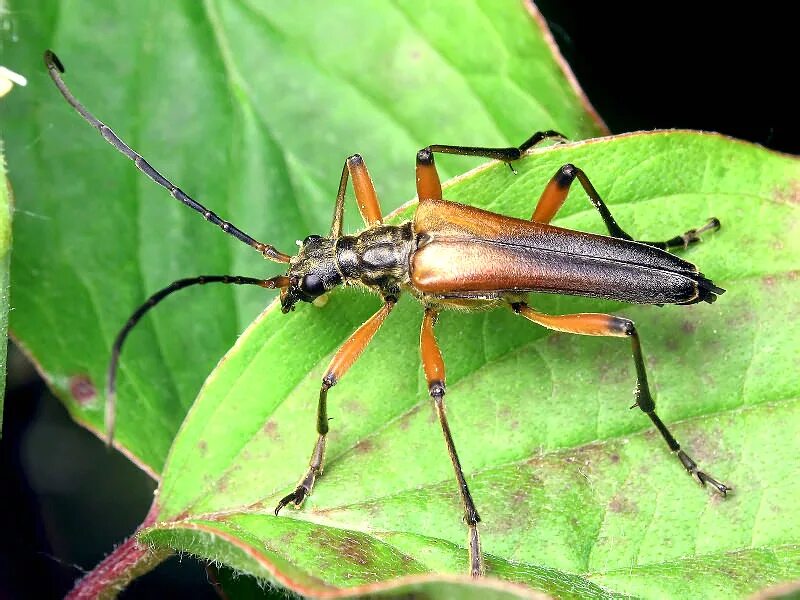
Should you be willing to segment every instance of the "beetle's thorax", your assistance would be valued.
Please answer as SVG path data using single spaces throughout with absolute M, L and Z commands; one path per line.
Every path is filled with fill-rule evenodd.
M 320 295 L 341 284 L 363 285 L 386 297 L 398 297 L 401 286 L 409 282 L 409 257 L 414 247 L 414 235 L 411 221 L 398 226 L 382 225 L 370 228 L 355 236 L 342 236 L 338 238 L 326 238 L 316 235 L 308 236 L 300 245 L 300 250 L 297 255 L 292 257 L 287 274 L 291 284 L 281 294 L 282 308 L 284 312 L 290 311 L 298 301 L 312 301 Z
M 413 249 L 414 235 L 411 221 L 398 226 L 383 225 L 370 228 L 356 236 L 344 236 L 337 239 L 335 245 L 336 264 L 344 282 L 364 285 L 374 289 L 385 296 L 397 296 L 400 286 L 409 281 L 409 257 Z

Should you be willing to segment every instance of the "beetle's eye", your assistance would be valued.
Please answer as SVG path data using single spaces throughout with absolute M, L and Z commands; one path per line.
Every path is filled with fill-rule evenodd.
M 300 288 L 302 292 L 310 296 L 316 297 L 324 293 L 325 291 L 324 285 L 320 277 L 314 274 L 308 274 L 303 277 L 300 282 Z
M 310 243 L 308 242 L 317 241 L 321 239 L 322 239 L 320 235 L 311 235 L 307 236 L 303 241 L 303 245 Z

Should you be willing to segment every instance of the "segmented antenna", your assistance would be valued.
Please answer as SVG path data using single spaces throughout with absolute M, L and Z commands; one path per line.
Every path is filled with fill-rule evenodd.
M 290 278 L 283 276 L 279 276 L 265 280 L 241 276 L 219 275 L 204 275 L 195 277 L 182 279 L 176 281 L 152 295 L 141 305 L 137 308 L 117 335 L 112 348 L 112 353 L 107 373 L 105 413 L 106 442 L 109 447 L 112 443 L 114 434 L 115 420 L 116 378 L 122 346 L 130 332 L 147 312 L 172 293 L 193 285 L 201 285 L 209 283 L 217 283 L 243 285 L 253 285 L 268 289 L 288 287 Z
M 64 82 L 61 76 L 65 71 L 64 66 L 56 55 L 48 49 L 44 55 L 44 62 L 53 81 L 67 102 L 93 127 L 99 131 L 103 138 L 123 154 L 133 161 L 136 167 L 156 183 L 168 190 L 171 195 L 185 205 L 199 213 L 208 221 L 218 226 L 225 232 L 260 252 L 267 259 L 280 263 L 289 263 L 290 257 L 276 249 L 272 246 L 258 241 L 223 219 L 193 199 L 167 179 L 147 162 L 144 158 L 126 144 L 107 126 L 91 114 L 74 96 Z

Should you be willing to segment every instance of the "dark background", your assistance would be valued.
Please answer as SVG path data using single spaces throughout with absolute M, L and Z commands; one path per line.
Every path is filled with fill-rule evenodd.
M 718 132 L 749 140 L 783 152 L 799 154 L 796 83 L 798 51 L 791 18 L 774 3 L 761 2 L 752 13 L 719 4 L 690 5 L 647 3 L 648 13 L 619 3 L 596 3 L 550 0 L 538 3 L 563 54 L 591 102 L 613 133 L 660 128 L 687 128 Z M 28 362 L 11 347 L 3 435 L 0 441 L 0 532 L 0 597 L 62 597 L 85 569 L 90 569 L 137 526 L 150 506 L 153 482 L 118 453 L 107 452 L 99 440 L 70 421 L 64 409 L 49 393 Z M 217 597 L 202 566 L 192 559 L 174 559 L 137 581 L 122 596 L 126 598 L 161 596 Z

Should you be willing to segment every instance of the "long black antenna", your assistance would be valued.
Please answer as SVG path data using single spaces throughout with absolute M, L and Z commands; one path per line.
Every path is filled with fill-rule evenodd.
M 124 343 L 129 333 L 147 312 L 172 293 L 193 285 L 201 285 L 209 283 L 217 283 L 243 285 L 254 285 L 269 289 L 278 288 L 283 288 L 289 285 L 289 277 L 279 276 L 266 280 L 249 277 L 225 275 L 204 275 L 195 277 L 182 279 L 176 281 L 152 295 L 141 305 L 137 308 L 117 335 L 112 349 L 112 353 L 107 373 L 105 411 L 106 443 L 110 446 L 113 440 L 115 423 L 116 386 L 116 378 L 121 350 Z
M 168 190 L 172 196 L 190 208 L 203 215 L 206 220 L 218 226 L 224 231 L 258 251 L 267 259 L 280 263 L 289 263 L 290 257 L 271 246 L 256 240 L 228 222 L 223 220 L 217 215 L 193 199 L 158 172 L 140 155 L 125 143 L 107 126 L 91 114 L 74 96 L 64 82 L 61 76 L 65 71 L 64 66 L 56 55 L 48 49 L 44 55 L 44 62 L 52 79 L 67 102 L 93 127 L 99 131 L 103 138 L 135 163 L 136 167 L 156 183 Z

